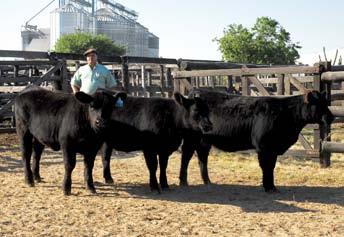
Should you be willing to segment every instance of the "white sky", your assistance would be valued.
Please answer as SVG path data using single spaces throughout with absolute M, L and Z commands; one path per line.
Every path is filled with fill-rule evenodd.
M 311 0 L 291 0 L 287 1 L 269 0 L 250 0 L 246 1 L 218 0 L 209 1 L 203 0 L 118 0 L 118 2 L 138 12 L 139 16 L 139 22 L 160 38 L 160 56 L 168 58 L 183 58 L 221 60 L 221 56 L 216 43 L 212 41 L 215 37 L 221 37 L 224 28 L 232 23 L 241 24 L 250 28 L 254 23 L 257 17 L 268 16 L 278 21 L 291 35 L 293 42 L 300 42 L 302 48 L 299 52 L 304 63 L 312 63 L 312 57 L 316 61 L 324 45 L 328 51 L 344 48 L 344 18 L 342 14 L 344 7 L 344 1 L 335 0 L 329 1 Z M 23 24 L 51 0 L 14 0 L 6 1 L 2 0 L 0 20 L 1 28 L 0 49 L 8 49 L 21 50 L 21 45 L 20 29 Z M 40 27 L 49 27 L 49 14 L 58 4 L 58 0 L 54 4 L 32 21 L 30 24 L 36 24 Z

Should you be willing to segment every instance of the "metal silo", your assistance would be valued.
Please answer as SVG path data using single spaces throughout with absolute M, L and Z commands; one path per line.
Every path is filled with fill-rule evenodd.
M 53 48 L 57 40 L 62 36 L 66 34 L 74 33 L 77 31 L 88 32 L 92 32 L 93 27 L 92 26 L 92 17 L 88 12 L 81 8 L 77 7 L 71 3 L 69 3 L 57 9 L 56 9 L 50 13 L 51 28 L 50 32 L 51 48 Z

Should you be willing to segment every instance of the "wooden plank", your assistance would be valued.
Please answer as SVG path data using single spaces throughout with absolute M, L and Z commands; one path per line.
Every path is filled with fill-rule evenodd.
M 16 132 L 16 128 L 0 128 L 0 133 L 15 133 Z
M 343 143 L 333 142 L 323 141 L 321 144 L 322 151 L 333 153 L 344 153 L 344 145 Z
M 255 77 L 248 77 L 248 79 L 249 79 L 251 83 L 253 83 L 258 90 L 260 94 L 260 95 L 265 96 L 269 96 L 270 94 L 264 87 L 259 80 Z
M 285 77 L 284 80 L 284 90 L 285 90 L 284 94 L 287 95 L 291 95 L 292 91 L 291 90 L 291 86 L 290 79 L 289 77 Z
M 261 83 L 268 84 L 277 84 L 279 79 L 278 77 L 273 77 L 269 78 L 259 78 L 259 80 Z M 313 81 L 313 76 L 292 76 L 296 79 L 302 83 L 312 83 Z M 285 79 L 287 78 L 286 76 Z
M 299 136 L 299 140 L 303 147 L 307 150 L 313 150 L 313 148 L 310 144 L 300 132 Z
M 321 74 L 321 79 L 322 81 L 335 82 L 335 81 L 337 82 L 344 81 L 344 71 L 338 71 L 334 72 L 330 71 L 329 72 L 325 72 Z
M 41 58 L 39 59 L 48 58 L 48 53 L 46 52 L 25 51 L 7 50 L 0 50 L 0 57 L 4 57 L 21 58 L 27 58 L 36 59 Z
M 25 65 L 55 65 L 59 62 L 58 61 L 44 60 L 13 60 L 9 61 L 0 61 L 0 65 L 16 65 L 20 66 Z
M 344 117 L 344 106 L 329 106 L 329 110 L 331 111 L 334 116 L 340 117 Z
M 127 92 L 129 92 L 129 79 L 128 62 L 125 60 L 123 60 L 122 63 L 122 68 L 121 73 L 122 77 L 122 81 L 124 89 Z
M 279 78 L 278 76 L 277 91 L 277 95 L 284 95 L 285 91 L 285 86 L 284 88 L 285 83 L 285 79 L 284 81 L 285 76 L 284 74 L 280 74 Z
M 249 84 L 250 82 L 248 78 L 246 77 L 242 77 L 241 80 L 242 86 L 242 90 L 241 94 L 244 96 L 246 96 L 250 95 L 250 91 Z
M 308 90 L 300 83 L 302 82 L 300 82 L 296 79 L 293 77 L 289 77 L 290 81 L 290 83 L 294 85 L 302 94 L 307 93 Z
M 331 71 L 344 71 L 344 65 L 332 65 L 331 67 Z
M 21 91 L 27 86 L 0 86 L 0 92 L 3 93 L 16 93 Z
M 128 58 L 127 56 L 128 62 L 129 63 L 143 63 L 160 64 L 177 64 L 177 60 L 176 59 L 166 58 L 159 58 L 143 57 L 139 57 L 129 56 Z
M 263 68 L 252 68 L 230 69 L 207 70 L 182 71 L 174 71 L 173 75 L 175 79 L 181 78 L 201 76 L 226 76 L 230 75 L 235 76 L 249 75 L 262 74 L 285 74 L 308 73 L 319 73 L 319 66 L 287 66 L 285 67 Z
M 32 82 L 41 78 L 40 76 L 34 76 L 30 77 L 26 76 L 21 76 L 15 77 L 11 76 L 7 76 L 5 77 L 0 77 L 0 83 L 16 83 L 23 82 L 27 83 Z M 59 80 L 62 78 L 59 76 L 52 76 L 45 81 L 54 81 Z
M 192 90 L 193 88 L 189 81 L 186 79 L 179 79 L 182 86 L 188 91 Z

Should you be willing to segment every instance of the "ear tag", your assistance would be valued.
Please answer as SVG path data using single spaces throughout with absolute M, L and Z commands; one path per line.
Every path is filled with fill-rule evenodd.
M 115 106 L 119 108 L 123 107 L 123 100 L 119 97 L 116 102 Z

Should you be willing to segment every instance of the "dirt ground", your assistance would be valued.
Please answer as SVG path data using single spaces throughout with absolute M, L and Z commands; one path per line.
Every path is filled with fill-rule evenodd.
M 45 181 L 30 188 L 24 184 L 24 176 L 15 134 L 11 135 L 0 135 L 0 236 L 180 236 L 184 235 L 189 236 L 344 236 L 344 157 L 333 155 L 331 169 L 321 169 L 315 160 L 284 158 L 279 159 L 275 172 L 275 181 L 281 192 L 277 194 L 267 194 L 262 191 L 260 169 L 255 155 L 247 156 L 213 151 L 209 161 L 209 168 L 212 185 L 204 186 L 201 181 L 196 158 L 191 161 L 189 172 L 189 187 L 178 187 L 178 175 L 180 164 L 180 153 L 175 153 L 169 162 L 168 175 L 171 191 L 160 194 L 151 193 L 148 186 L 148 172 L 141 154 L 136 152 L 126 159 L 121 159 L 114 155 L 111 166 L 115 185 L 107 185 L 103 184 L 100 156 L 96 161 L 94 172 L 97 194 L 91 196 L 85 189 L 83 183 L 83 165 L 80 155 L 73 175 L 72 196 L 64 197 L 61 188 L 64 172 L 61 153 L 46 150 L 42 158 L 41 174 Z

